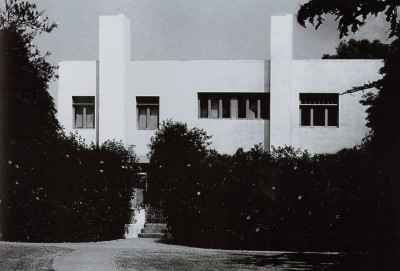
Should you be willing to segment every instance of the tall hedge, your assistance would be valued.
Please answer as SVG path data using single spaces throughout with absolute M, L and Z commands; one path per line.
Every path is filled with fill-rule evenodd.
M 99 146 L 94 144 L 87 146 L 76 136 L 63 137 L 53 142 L 52 149 L 46 151 L 39 156 L 40 160 L 25 162 L 19 159 L 11 160 L 1 160 L 0 169 L 6 178 L 2 185 L 0 210 L 2 214 L 1 232 L 3 240 L 34 241 L 38 242 L 51 241 L 92 241 L 122 238 L 124 234 L 125 224 L 129 223 L 131 216 L 131 201 L 134 188 L 137 184 L 137 175 L 136 156 L 131 148 L 126 148 L 122 142 L 108 141 Z
M 132 150 L 125 148 L 121 142 L 109 141 L 100 146 L 92 145 L 88 147 L 78 138 L 65 136 L 57 119 L 53 99 L 48 91 L 49 82 L 56 78 L 57 67 L 50 64 L 45 58 L 51 53 L 41 54 L 33 40 L 42 33 L 50 33 L 57 25 L 48 18 L 44 11 L 38 10 L 35 3 L 21 0 L 6 0 L 0 8 L 0 194 L 0 235 L 2 239 L 24 241 L 76 241 L 121 238 L 124 232 L 124 224 L 130 222 L 129 205 L 136 179 L 135 156 Z
M 167 123 L 153 139 L 151 156 L 157 154 L 157 159 L 150 158 L 149 189 L 153 189 L 162 182 L 160 193 L 166 193 L 164 207 L 168 216 L 168 226 L 175 240 L 182 243 L 209 247 L 232 248 L 293 250 L 328 250 L 353 251 L 398 248 L 399 242 L 395 221 L 399 201 L 393 197 L 386 197 L 388 191 L 392 190 L 397 191 L 399 184 L 393 186 L 377 181 L 373 158 L 365 147 L 357 147 L 343 150 L 335 154 L 323 155 L 312 155 L 307 152 L 302 152 L 291 147 L 273 148 L 270 152 L 266 152 L 258 145 L 246 152 L 240 149 L 234 155 L 222 155 L 212 150 L 204 151 L 198 156 L 190 154 L 195 146 L 208 146 L 208 141 L 198 142 L 186 151 L 173 142 L 192 142 L 193 133 L 202 133 L 200 138 L 209 139 L 202 130 L 188 130 L 185 125 L 177 123 Z M 171 137 L 166 137 L 163 131 L 180 130 Z M 163 145 L 161 153 L 158 148 L 161 141 L 170 147 Z M 160 139 L 170 138 L 166 142 Z M 174 159 L 169 159 L 170 155 L 174 155 Z M 190 156 L 190 168 L 187 164 Z M 173 176 L 171 180 L 164 176 Z
M 186 124 L 168 120 L 163 122 L 160 128 L 151 139 L 150 150 L 150 163 L 148 175 L 148 191 L 145 196 L 145 200 L 153 206 L 160 206 L 166 209 L 172 231 L 177 232 L 183 231 L 179 227 L 186 227 L 188 223 L 181 223 L 181 217 L 190 215 L 191 219 L 185 220 L 189 223 L 195 223 L 196 217 L 191 213 L 186 212 L 186 206 L 191 206 L 194 211 L 197 207 L 195 205 L 200 195 L 197 195 L 197 191 L 202 181 L 206 179 L 203 175 L 206 171 L 204 170 L 209 136 L 203 131 L 196 128 L 189 130 Z

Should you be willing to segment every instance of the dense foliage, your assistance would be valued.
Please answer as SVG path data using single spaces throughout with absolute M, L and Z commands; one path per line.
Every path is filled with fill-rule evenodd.
M 175 122 L 169 120 L 163 122 L 160 128 L 151 139 L 150 152 L 149 156 L 150 162 L 148 177 L 148 192 L 145 197 L 147 201 L 151 202 L 154 207 L 159 205 L 168 206 L 168 210 L 175 210 L 179 212 L 184 204 L 191 200 L 191 193 L 185 189 L 192 189 L 191 184 L 198 182 L 196 175 L 203 172 L 202 168 L 204 165 L 207 152 L 206 147 L 210 144 L 206 142 L 210 137 L 206 135 L 204 131 L 196 128 L 188 130 L 186 124 Z M 180 213 L 174 214 L 170 213 L 170 217 L 183 215 Z
M 42 242 L 47 241 L 92 241 L 122 238 L 124 234 L 125 224 L 129 223 L 131 215 L 131 201 L 136 178 L 136 158 L 131 149 L 126 149 L 122 142 L 108 141 L 100 146 L 92 145 L 88 147 L 76 137 L 70 136 L 63 139 L 52 146 L 53 150 L 44 154 L 41 160 L 42 164 L 28 165 L 20 160 L 14 160 L 2 161 L 0 168 L 6 175 L 6 181 L 2 185 L 1 201 L 2 223 L 2 237 L 6 240 L 18 240 Z
M 393 38 L 383 62 L 383 66 L 380 71 L 382 78 L 374 82 L 368 82 L 363 86 L 355 87 L 345 93 L 351 93 L 357 91 L 362 91 L 375 88 L 379 91 L 375 94 L 370 92 L 364 95 L 361 103 L 368 106 L 367 126 L 371 128 L 371 132 L 368 136 L 368 142 L 365 146 L 366 151 L 371 158 L 370 181 L 380 186 L 381 190 L 375 192 L 377 198 L 379 193 L 380 200 L 376 204 L 392 210 L 380 218 L 388 224 L 393 225 L 395 229 L 400 227 L 400 202 L 397 198 L 400 192 L 400 117 L 400 80 L 399 76 L 400 68 L 400 22 L 398 18 L 398 12 L 399 2 L 390 0 L 381 1 L 375 0 L 363 0 L 351 1 L 343 0 L 337 1 L 311 0 L 307 3 L 302 5 L 298 13 L 298 22 L 304 26 L 307 21 L 318 26 L 323 23 L 325 14 L 334 14 L 339 23 L 338 28 L 341 37 L 348 34 L 349 29 L 353 32 L 357 31 L 365 22 L 368 16 L 376 16 L 382 12 L 386 16 L 386 20 L 390 25 L 389 38 Z M 400 244 L 396 248 L 400 250 Z
M 381 13 L 384 13 L 386 20 L 390 25 L 389 37 L 399 36 L 400 27 L 400 23 L 397 19 L 398 13 L 399 2 L 395 0 L 337 0 L 333 1 L 319 0 L 310 0 L 299 8 L 297 20 L 302 26 L 305 26 L 307 21 L 317 28 L 325 21 L 325 15 L 329 14 L 333 14 L 338 22 L 338 29 L 341 37 L 348 35 L 349 31 L 356 32 L 360 27 L 364 25 L 368 16 L 376 16 Z
M 32 44 L 34 37 L 41 33 L 50 33 L 56 25 L 50 22 L 43 12 L 36 11 L 36 5 L 26 1 L 16 0 L 6 0 L 4 9 L 0 9 L 0 171 L 0 235 L 3 240 L 44 241 L 76 241 L 121 238 L 124 233 L 124 228 L 130 219 L 130 204 L 136 177 L 136 159 L 132 150 L 127 148 L 120 142 L 109 141 L 99 146 L 95 145 L 87 146 L 76 136 L 65 136 L 56 118 L 53 100 L 47 90 L 49 82 L 55 77 L 56 69 L 44 59 L 49 54 L 41 55 L 36 46 Z
M 351 93 L 357 91 L 362 91 L 373 88 L 379 89 L 377 94 L 367 93 L 361 102 L 365 105 L 369 106 L 367 110 L 368 115 L 367 122 L 367 126 L 371 128 L 371 141 L 373 146 L 379 146 L 371 149 L 374 153 L 377 164 L 381 163 L 380 167 L 384 167 L 387 162 L 390 166 L 384 169 L 384 172 L 393 171 L 393 166 L 400 169 L 400 160 L 398 156 L 400 143 L 400 131 L 399 127 L 400 121 L 398 117 L 400 105 L 398 86 L 400 85 L 400 80 L 398 76 L 400 68 L 400 43 L 399 38 L 400 24 L 397 18 L 397 12 L 399 5 L 398 1 L 359 0 L 353 1 L 342 0 L 338 1 L 310 0 L 309 2 L 301 6 L 299 10 L 297 19 L 301 25 L 305 26 L 307 21 L 318 28 L 324 21 L 324 15 L 329 14 L 334 14 L 339 23 L 338 28 L 341 37 L 347 35 L 349 31 L 355 32 L 364 24 L 368 16 L 376 16 L 381 13 L 385 13 L 386 21 L 390 23 L 389 36 L 393 38 L 383 62 L 384 64 L 380 72 L 382 79 L 372 82 L 367 83 L 363 86 L 357 87 L 347 91 L 346 93 Z M 394 174 L 387 178 L 400 180 L 400 171 L 392 172 Z
M 387 187 L 385 183 L 375 181 L 373 161 L 365 148 L 358 147 L 329 155 L 314 155 L 296 150 L 291 147 L 273 149 L 270 154 L 257 145 L 247 153 L 240 149 L 233 155 L 221 155 L 214 151 L 201 151 L 199 155 L 188 162 L 187 158 L 191 156 L 191 151 L 175 151 L 174 142 L 188 142 L 193 150 L 200 146 L 206 147 L 208 138 L 202 130 L 188 130 L 184 124 L 168 122 L 164 126 L 152 141 L 152 153 L 157 155 L 158 159 L 151 159 L 152 163 L 149 174 L 149 189 L 160 189 L 168 195 L 164 203 L 170 231 L 176 241 L 183 243 L 208 247 L 295 250 L 331 250 L 354 251 L 381 249 L 395 246 L 398 242 L 397 236 L 388 233 L 396 232 L 396 225 L 391 220 L 399 210 L 396 198 L 387 197 Z M 163 176 L 173 176 L 173 181 L 168 182 Z M 166 135 L 173 131 L 181 131 L 174 134 L 175 138 Z M 164 142 L 161 151 L 158 150 L 160 141 Z M 175 156 L 172 160 L 168 159 L 171 155 Z M 194 165 L 194 170 L 187 170 Z M 197 137 L 196 141 L 189 140 Z
M 373 43 L 366 39 L 360 40 L 351 39 L 347 41 L 341 41 L 339 45 L 336 49 L 336 54 L 334 55 L 324 54 L 322 58 L 325 59 L 384 59 L 388 55 L 389 45 L 383 43 L 378 40 L 374 40 Z
M 52 98 L 47 90 L 49 82 L 55 75 L 56 67 L 49 64 L 32 43 L 34 36 L 43 32 L 51 32 L 55 25 L 49 23 L 47 18 L 41 19 L 42 12 L 35 11 L 36 5 L 21 1 L 5 1 L 6 8 L 0 11 L 0 64 L 0 98 L 1 102 L 0 111 L 0 151 L 2 157 L 13 159 L 24 159 L 26 163 L 35 163 L 35 156 L 41 156 L 41 150 L 51 149 L 51 143 L 57 138 L 60 131 L 60 127 L 55 116 L 56 112 Z M 27 152 L 34 157 L 26 157 Z

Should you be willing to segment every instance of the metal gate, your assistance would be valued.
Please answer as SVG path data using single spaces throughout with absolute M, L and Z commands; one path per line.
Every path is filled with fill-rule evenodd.
M 162 224 L 166 223 L 167 220 L 165 219 L 167 218 L 165 214 L 164 210 L 160 209 L 159 209 L 150 208 L 146 209 L 146 223 L 153 224 Z

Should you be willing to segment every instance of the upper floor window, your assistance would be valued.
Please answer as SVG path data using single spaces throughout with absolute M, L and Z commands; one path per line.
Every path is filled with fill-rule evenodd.
M 159 97 L 136 97 L 137 107 L 137 128 L 140 130 L 154 130 L 158 129 L 159 117 Z
M 93 96 L 74 96 L 73 98 L 72 96 L 73 102 L 73 111 L 74 118 L 73 127 L 76 128 L 95 128 L 95 97 Z
M 338 119 L 338 108 L 339 96 L 337 93 L 333 94 L 326 94 L 304 93 L 300 93 L 300 126 L 339 126 Z
M 199 113 L 199 118 L 220 119 L 269 119 L 269 93 L 198 93 Z

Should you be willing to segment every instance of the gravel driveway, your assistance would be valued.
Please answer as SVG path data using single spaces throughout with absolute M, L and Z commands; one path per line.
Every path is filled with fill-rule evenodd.
M 155 239 L 127 239 L 103 242 L 83 243 L 58 243 L 52 244 L 0 242 L 0 270 L 77 270 L 81 271 L 96 270 L 141 270 L 145 271 L 150 270 L 271 270 L 275 271 L 286 270 L 325 270 L 329 271 L 372 270 L 392 270 L 396 263 L 391 262 L 392 258 L 388 259 L 375 258 L 365 254 L 311 253 L 272 252 L 262 251 L 234 251 L 196 248 L 164 244 Z
M 282 264 L 279 266 L 259 266 L 256 262 L 252 263 L 248 261 L 240 262 L 245 259 L 269 256 L 276 257 L 287 253 L 277 252 L 256 252 L 234 251 L 194 248 L 172 245 L 162 244 L 156 239 L 128 239 L 105 242 L 91 243 L 67 244 L 56 244 L 60 247 L 75 250 L 72 252 L 56 258 L 53 265 L 55 270 L 65 271 L 80 270 L 84 271 L 95 270 L 204 270 L 286 270 L 291 264 Z

